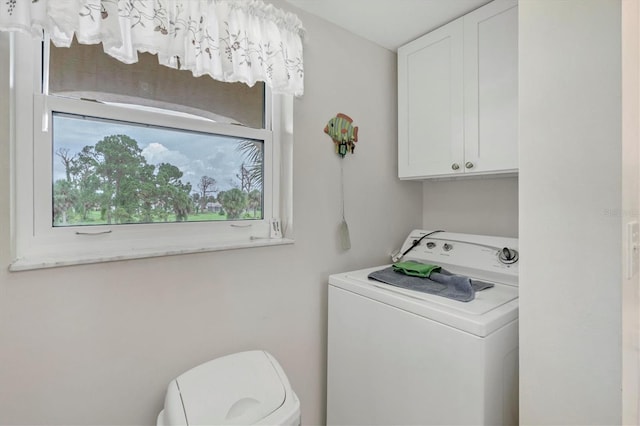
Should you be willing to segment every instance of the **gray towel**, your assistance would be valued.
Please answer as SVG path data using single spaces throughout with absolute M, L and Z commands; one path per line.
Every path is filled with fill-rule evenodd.
M 472 280 L 468 277 L 460 275 L 455 275 L 443 269 L 439 272 L 432 272 L 429 278 L 425 278 L 410 276 L 394 271 L 392 267 L 387 268 L 370 273 L 368 278 L 399 287 L 431 294 L 433 294 L 463 302 L 467 302 L 475 299 L 475 292 L 483 290 L 494 286 L 493 284 L 475 280 Z

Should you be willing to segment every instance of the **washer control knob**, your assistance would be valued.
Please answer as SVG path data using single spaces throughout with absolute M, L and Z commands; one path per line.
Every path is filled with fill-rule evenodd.
M 426 248 L 433 249 L 436 245 L 437 244 L 431 241 L 430 241 L 428 242 L 427 242 L 426 246 L 428 247 Z
M 512 264 L 517 262 L 519 258 L 519 254 L 517 250 L 506 247 L 503 247 L 498 253 L 498 258 L 501 263 L 506 264 Z
M 446 242 L 443 246 L 444 251 L 448 251 L 447 252 L 453 249 L 453 246 L 451 244 L 447 243 Z

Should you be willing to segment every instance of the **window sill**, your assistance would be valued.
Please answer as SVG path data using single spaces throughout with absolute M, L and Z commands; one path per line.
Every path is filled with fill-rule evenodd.
M 139 250 L 129 253 L 122 253 L 117 255 L 109 254 L 99 255 L 93 254 L 89 255 L 61 256 L 51 256 L 47 257 L 43 256 L 28 258 L 17 259 L 10 264 L 9 271 L 14 272 L 67 266 L 89 264 L 167 256 L 219 251 L 258 247 L 264 247 L 294 244 L 294 239 L 283 238 L 273 239 L 265 238 L 263 239 L 256 239 L 244 242 L 227 242 L 206 247 L 194 247 L 170 249 L 161 249 Z

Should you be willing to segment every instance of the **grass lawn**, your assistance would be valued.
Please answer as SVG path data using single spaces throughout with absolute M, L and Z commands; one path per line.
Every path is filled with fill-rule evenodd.
M 70 217 L 68 220 L 67 226 L 98 225 L 103 225 L 107 224 L 106 220 L 102 219 L 100 211 L 91 210 L 87 216 L 87 220 L 83 220 L 79 217 Z M 227 220 L 226 215 L 222 215 L 218 213 L 210 212 L 203 212 L 205 213 L 193 214 L 189 214 L 187 222 L 212 221 L 220 221 Z M 175 222 L 175 214 L 169 214 L 167 222 Z M 249 217 L 243 217 L 246 219 L 254 219 L 253 214 L 249 212 Z M 258 211 L 256 215 L 255 219 L 259 219 L 262 213 Z M 161 220 L 154 220 L 155 223 L 162 222 Z M 64 226 L 59 223 L 54 226 Z

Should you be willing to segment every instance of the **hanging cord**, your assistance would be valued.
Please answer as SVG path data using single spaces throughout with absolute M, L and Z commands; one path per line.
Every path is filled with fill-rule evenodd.
M 392 260 L 394 263 L 399 261 L 401 259 L 408 253 L 421 243 L 425 238 L 436 233 L 441 232 L 446 232 L 443 230 L 437 230 L 431 232 L 424 235 L 420 238 L 413 241 L 411 246 L 409 248 L 399 255 L 393 256 Z
M 340 225 L 340 238 L 343 251 L 351 248 L 351 243 L 349 233 L 348 225 L 346 221 L 345 214 L 345 194 L 344 171 L 343 160 L 339 160 L 341 161 L 340 171 L 341 169 L 341 181 L 340 185 L 341 187 L 342 217 L 342 221 Z
M 341 165 L 341 194 L 342 214 L 342 218 L 343 222 L 346 222 L 345 215 L 345 209 L 344 188 L 344 161 L 342 158 L 340 163 Z

